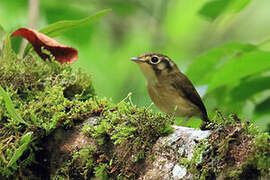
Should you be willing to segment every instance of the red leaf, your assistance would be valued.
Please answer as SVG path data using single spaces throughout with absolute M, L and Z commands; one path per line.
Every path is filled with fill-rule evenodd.
M 71 47 L 65 46 L 59 43 L 55 40 L 35 30 L 27 28 L 20 28 L 13 32 L 11 36 L 20 36 L 27 39 L 32 45 L 33 46 L 35 51 L 39 54 L 40 57 L 44 60 L 50 56 L 46 54 L 41 51 L 41 47 L 43 47 L 47 50 L 51 52 L 51 54 L 56 58 L 54 59 L 62 64 L 65 63 L 71 63 L 75 61 L 78 57 L 78 51 L 75 49 Z

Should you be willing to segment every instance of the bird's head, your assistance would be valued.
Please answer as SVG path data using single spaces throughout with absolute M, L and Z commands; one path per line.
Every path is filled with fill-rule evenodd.
M 148 81 L 156 81 L 159 77 L 164 76 L 178 69 L 176 65 L 168 56 L 157 53 L 146 53 L 142 54 L 138 57 L 132 57 L 131 60 L 137 63 L 142 71 L 145 77 Z

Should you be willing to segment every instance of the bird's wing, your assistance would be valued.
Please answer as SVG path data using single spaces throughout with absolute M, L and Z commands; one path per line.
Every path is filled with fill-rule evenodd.
M 203 119 L 206 121 L 208 121 L 208 117 L 206 109 L 202 101 L 200 96 L 194 87 L 191 82 L 185 75 L 180 72 L 178 72 L 170 75 L 175 77 L 169 78 L 173 80 L 171 83 L 171 86 L 181 92 L 178 93 L 181 94 L 185 96 L 188 100 L 194 104 L 200 109 L 203 114 Z

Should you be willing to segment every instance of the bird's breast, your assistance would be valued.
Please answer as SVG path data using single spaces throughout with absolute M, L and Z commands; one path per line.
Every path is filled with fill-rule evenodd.
M 198 108 L 187 99 L 181 91 L 182 90 L 177 90 L 173 88 L 168 84 L 147 84 L 148 94 L 149 92 L 150 97 L 155 105 L 157 106 L 157 108 L 166 113 L 171 114 L 175 114 L 176 116 L 183 117 L 187 116 L 188 117 L 198 113 L 199 112 Z

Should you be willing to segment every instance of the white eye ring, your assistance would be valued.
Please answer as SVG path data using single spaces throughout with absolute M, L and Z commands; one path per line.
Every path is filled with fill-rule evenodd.
M 151 58 L 150 61 L 152 64 L 158 64 L 160 61 L 161 60 L 157 57 L 155 56 Z

